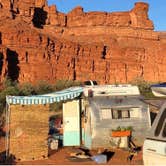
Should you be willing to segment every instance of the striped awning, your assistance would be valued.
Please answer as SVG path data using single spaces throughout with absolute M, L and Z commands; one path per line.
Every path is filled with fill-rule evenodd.
M 6 102 L 9 104 L 19 104 L 23 105 L 38 104 L 51 104 L 51 103 L 63 101 L 73 99 L 77 97 L 83 92 L 83 88 L 81 87 L 72 87 L 64 90 L 51 93 L 42 95 L 25 96 L 6 96 Z

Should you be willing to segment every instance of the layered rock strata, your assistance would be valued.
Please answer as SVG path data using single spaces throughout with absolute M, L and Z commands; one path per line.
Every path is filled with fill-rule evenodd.
M 55 5 L 48 6 L 46 0 L 0 0 L 0 78 L 2 82 L 6 76 L 14 80 L 17 80 L 21 83 L 26 82 L 30 82 L 34 83 L 41 80 L 47 80 L 52 83 L 60 79 L 82 80 L 93 79 L 103 83 L 125 83 L 140 77 L 149 81 L 165 81 L 166 77 L 166 57 L 164 53 L 166 49 L 166 32 L 155 32 L 153 22 L 148 17 L 148 4 L 140 2 L 136 3 L 132 10 L 124 12 L 115 12 L 111 13 L 105 12 L 84 12 L 82 7 L 77 7 L 66 14 L 59 12 Z

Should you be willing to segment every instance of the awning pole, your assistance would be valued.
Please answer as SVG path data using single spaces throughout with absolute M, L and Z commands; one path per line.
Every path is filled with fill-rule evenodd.
M 6 135 L 5 144 L 6 156 L 6 160 L 9 156 L 9 130 L 10 116 L 10 103 L 9 105 L 6 99 Z M 7 97 L 6 98 L 7 100 Z

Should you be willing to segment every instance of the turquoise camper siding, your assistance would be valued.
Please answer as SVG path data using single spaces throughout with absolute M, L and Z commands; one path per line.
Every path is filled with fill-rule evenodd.
M 65 138 L 63 142 L 63 145 L 66 146 L 79 146 L 80 144 L 80 133 L 76 131 L 73 131 L 69 132 L 65 132 L 64 134 L 64 138 Z

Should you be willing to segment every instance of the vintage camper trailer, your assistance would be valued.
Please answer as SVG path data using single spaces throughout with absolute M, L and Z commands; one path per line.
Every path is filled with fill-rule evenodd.
M 102 147 L 107 147 L 111 146 L 111 141 L 112 139 L 111 134 L 112 130 L 113 130 L 120 126 L 121 127 L 126 127 L 131 126 L 133 129 L 132 134 L 135 139 L 138 143 L 143 143 L 144 138 L 147 131 L 150 127 L 150 121 L 149 110 L 148 105 L 141 101 L 138 97 L 133 97 L 122 96 L 118 97 L 96 97 L 90 98 L 88 99 L 88 103 L 85 108 L 85 118 L 86 120 L 84 124 L 84 138 L 85 146 L 89 148 Z
M 151 123 L 150 119 L 149 106 L 142 100 L 137 86 L 135 91 L 133 91 L 131 96 L 131 89 L 134 87 L 128 86 L 130 87 L 126 86 L 120 86 L 113 89 L 114 93 L 111 93 L 111 89 L 108 96 L 104 93 L 93 95 L 89 97 L 85 97 L 79 100 L 69 101 L 63 104 L 64 133 L 64 146 L 77 146 L 81 145 L 81 144 L 90 149 L 102 147 L 107 148 L 112 147 L 115 141 L 111 134 L 113 130 L 117 128 L 117 127 L 126 128 L 130 126 L 133 128 L 132 135 L 135 141 L 140 144 L 144 144 L 143 143 L 145 137 L 145 133 L 150 129 Z M 122 87 L 123 91 L 120 91 Z

